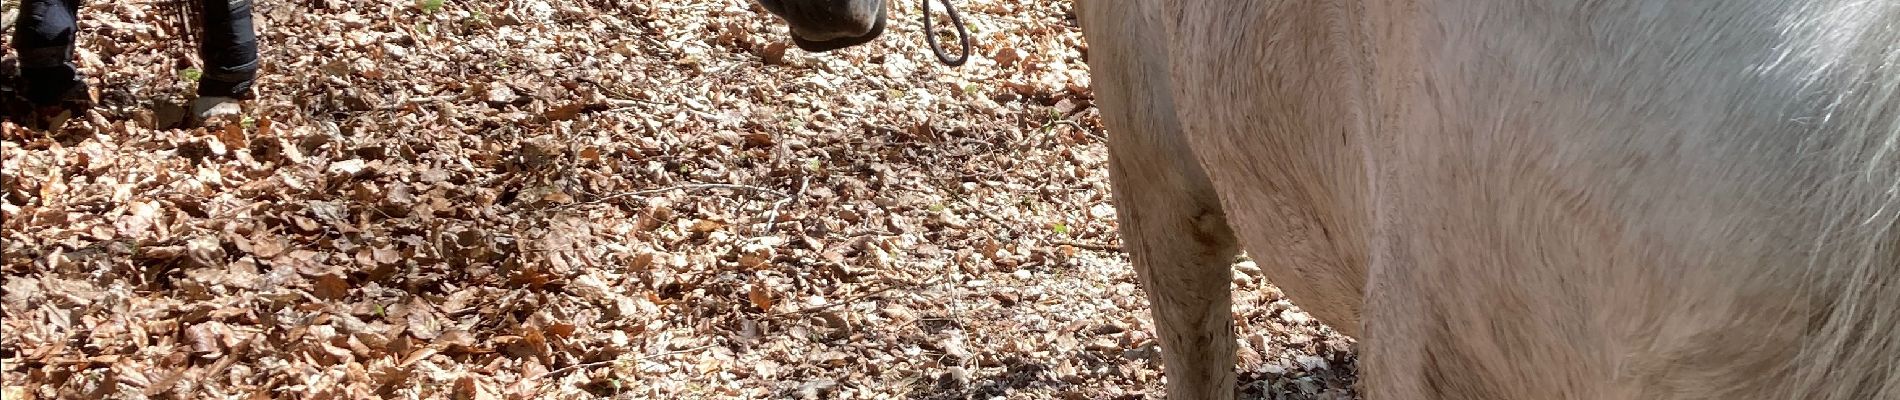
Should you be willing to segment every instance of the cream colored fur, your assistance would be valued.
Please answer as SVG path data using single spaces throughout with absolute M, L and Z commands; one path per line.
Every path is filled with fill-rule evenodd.
M 1234 396 L 1228 260 L 1245 248 L 1301 307 L 1361 341 L 1363 393 L 1375 399 L 1900 399 L 1900 92 L 1900 0 L 1674 1 L 1610 0 L 1369 0 L 1365 1 L 1083 0 L 1079 7 L 1100 105 L 1110 132 L 1111 169 L 1124 239 L 1154 307 L 1171 398 L 1222 399 Z

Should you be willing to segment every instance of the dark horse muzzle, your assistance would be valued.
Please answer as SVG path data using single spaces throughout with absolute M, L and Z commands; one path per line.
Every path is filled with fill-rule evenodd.
M 793 42 L 807 52 L 825 52 L 863 44 L 879 37 L 885 29 L 888 12 L 885 0 L 756 0 L 768 11 L 782 18 L 789 25 Z M 968 32 L 959 15 L 948 0 L 940 0 L 955 29 L 961 53 L 954 57 L 946 52 L 933 33 L 933 25 L 929 10 L 928 0 L 924 0 L 922 18 L 926 41 L 939 60 L 950 66 L 958 66 L 967 61 L 971 48 Z
M 802 49 L 812 52 L 824 52 L 863 44 L 879 37 L 885 29 L 887 8 L 884 0 L 757 0 L 760 4 L 770 12 L 782 18 L 789 25 L 794 43 Z
M 886 21 L 885 14 L 885 6 L 879 3 L 879 16 L 870 30 L 861 35 L 852 37 L 844 37 L 820 41 L 808 40 L 797 35 L 792 35 L 794 43 L 803 50 L 813 52 L 824 52 L 864 44 L 880 36 L 885 29 Z

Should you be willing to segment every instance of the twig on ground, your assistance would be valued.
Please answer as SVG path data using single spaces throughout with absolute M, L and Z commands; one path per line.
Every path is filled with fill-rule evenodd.
M 943 185 L 945 183 L 938 180 L 924 180 L 930 187 L 960 203 L 1002 227 L 1008 227 L 1012 225 L 1009 221 L 994 215 L 989 212 L 979 204 L 965 197 L 960 192 L 950 189 L 956 187 L 954 182 L 947 186 Z M 903 188 L 909 190 L 923 192 L 923 188 Z
M 546 383 L 550 381 L 543 378 L 555 377 L 578 370 L 586 369 L 625 362 L 636 362 L 644 360 L 699 351 L 710 348 L 710 344 L 688 348 L 647 355 L 643 355 L 625 359 L 617 359 L 583 363 L 566 366 L 550 371 L 535 378 L 541 381 L 536 384 L 535 393 L 539 394 Z
M 1042 130 L 1047 130 L 1055 126 L 1064 125 L 1069 126 L 1089 137 L 1097 140 L 1105 144 L 1109 140 L 1104 136 L 1095 132 L 1074 121 L 1065 118 L 1054 120 L 1043 126 Z
M 772 195 L 782 199 L 788 199 L 794 196 L 777 190 L 762 187 L 747 185 L 715 183 L 692 183 L 662 188 L 616 193 L 588 201 L 566 204 L 556 208 L 566 208 L 586 204 L 597 204 L 628 197 L 640 197 L 677 190 L 684 191 L 714 190 L 719 189 L 749 191 L 755 193 L 763 193 Z
M 653 107 L 663 107 L 663 103 L 652 101 L 635 99 L 630 95 L 599 82 L 589 79 L 582 79 L 581 81 L 590 84 L 607 96 L 604 103 L 611 108 L 605 111 L 611 112 L 624 110 L 640 106 Z M 718 120 L 719 116 L 715 115 L 695 104 L 685 102 L 684 110 L 702 118 Z
M 264 333 L 254 333 L 231 348 L 199 376 L 211 377 L 217 376 L 245 355 L 251 349 L 253 344 Z M 175 385 L 178 379 L 183 377 L 183 371 L 179 371 L 176 375 L 167 378 L 165 384 L 148 387 L 145 393 L 148 396 L 155 396 L 168 390 L 171 386 Z M 189 386 L 189 390 L 181 397 L 188 398 L 193 397 L 205 385 L 195 384 Z
M 771 208 L 765 216 L 767 221 L 763 233 L 770 233 L 773 229 L 777 220 L 779 211 L 782 206 L 797 199 L 797 195 L 803 194 L 809 182 L 809 175 L 801 178 L 799 188 L 794 192 L 794 196 L 788 196 L 779 200 L 774 202 Z
M 429 103 L 439 101 L 448 101 L 456 99 L 458 95 L 441 95 L 437 96 L 413 97 L 397 103 L 383 107 L 384 110 L 390 110 L 399 109 L 405 106 L 413 104 Z
M 902 282 L 881 288 L 838 301 L 817 306 L 808 307 L 793 311 L 775 314 L 768 316 L 767 320 L 775 320 L 805 315 L 849 304 L 880 295 L 886 292 L 897 289 L 906 289 L 934 284 L 945 275 L 937 275 L 922 282 Z
M 1119 252 L 1123 251 L 1121 246 L 1105 244 L 1089 243 L 1069 241 L 1051 241 L 1050 244 L 1071 246 L 1088 250 L 1107 252 Z

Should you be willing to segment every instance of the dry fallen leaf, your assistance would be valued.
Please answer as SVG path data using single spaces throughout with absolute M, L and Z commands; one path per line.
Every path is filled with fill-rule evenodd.
M 378 247 L 372 250 L 373 254 L 373 260 L 380 264 L 386 265 L 395 263 L 401 260 L 401 252 L 391 247 L 383 246 L 385 247 Z
M 223 126 L 217 133 L 217 139 L 225 145 L 234 148 L 246 148 L 250 146 L 249 140 L 246 136 L 242 125 L 237 123 L 231 123 Z
M 542 115 L 550 121 L 564 121 L 573 119 L 577 117 L 584 111 L 588 109 L 589 105 L 584 103 L 574 103 L 552 109 Z
M 648 269 L 653 265 L 654 261 L 658 254 L 651 251 L 642 251 L 635 254 L 629 261 L 628 268 L 633 271 L 642 271 Z
M 249 253 L 254 256 L 263 259 L 267 259 L 272 258 L 284 253 L 285 249 L 285 242 L 281 236 L 270 232 L 262 231 L 257 231 L 247 240 Z M 240 250 L 245 250 L 241 245 Z
M 433 343 L 445 349 L 455 349 L 463 351 L 475 351 L 476 343 L 474 336 L 465 330 L 457 329 L 454 329 L 443 332 Z
M 314 278 L 312 291 L 315 296 L 322 299 L 331 300 L 341 299 L 347 297 L 351 288 L 346 280 L 342 277 L 333 273 L 320 274 Z
M 573 335 L 577 327 L 573 324 L 559 323 L 549 325 L 546 329 L 548 335 L 559 337 L 568 337 Z
M 13 385 L 8 385 L 0 389 L 0 398 L 4 398 L 10 400 L 33 400 L 37 396 L 25 386 Z
M 690 227 L 690 231 L 694 233 L 705 233 L 717 230 L 726 226 L 725 222 L 708 219 L 702 219 L 694 222 Z
M 115 224 L 120 236 L 133 237 L 144 237 L 152 227 L 158 214 L 159 208 L 155 203 L 140 201 L 128 205 L 126 215 L 122 216 Z
M 774 244 L 762 243 L 749 243 L 741 246 L 738 262 L 740 266 L 748 268 L 765 268 L 776 254 Z
M 752 147 L 768 147 L 776 144 L 777 140 L 773 135 L 765 132 L 750 132 L 742 134 L 745 144 Z
M 192 351 L 199 353 L 214 353 L 222 351 L 225 337 L 229 333 L 224 331 L 222 323 L 213 321 L 194 325 L 185 330 L 185 337 Z
M 574 198 L 563 191 L 557 190 L 550 190 L 539 199 L 543 202 L 554 204 L 568 204 L 574 202 Z
M 768 288 L 761 284 L 754 284 L 748 293 L 748 297 L 752 305 L 763 311 L 770 311 L 775 303 L 774 297 Z
M 518 99 L 519 95 L 511 88 L 504 84 L 490 84 L 484 93 L 486 101 L 493 103 L 511 103 Z
M 190 259 L 198 265 L 203 266 L 220 266 L 225 264 L 226 253 L 217 238 L 209 236 L 204 236 L 187 241 L 186 252 Z
M 327 170 L 330 174 L 340 176 L 355 176 L 364 170 L 367 164 L 366 160 L 358 159 L 350 159 L 331 163 Z

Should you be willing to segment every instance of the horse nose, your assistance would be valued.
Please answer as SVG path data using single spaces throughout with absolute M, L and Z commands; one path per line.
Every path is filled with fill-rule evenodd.
M 884 16 L 884 5 L 882 0 L 761 0 L 776 3 L 767 5 L 768 9 L 779 8 L 776 12 L 785 18 L 795 36 L 806 40 L 819 41 L 829 41 L 851 38 L 856 38 L 875 33 Z
M 884 28 L 884 21 L 880 18 L 867 30 L 851 35 L 809 36 L 794 31 L 792 37 L 795 44 L 802 49 L 811 52 L 824 52 L 864 44 L 874 39 L 881 34 Z M 819 39 L 815 37 L 825 37 L 825 39 Z
M 843 26 L 828 26 L 826 27 L 817 27 L 805 28 L 793 27 L 793 33 L 802 39 L 814 41 L 831 41 L 846 38 L 853 38 L 862 37 L 870 31 L 870 27 Z

